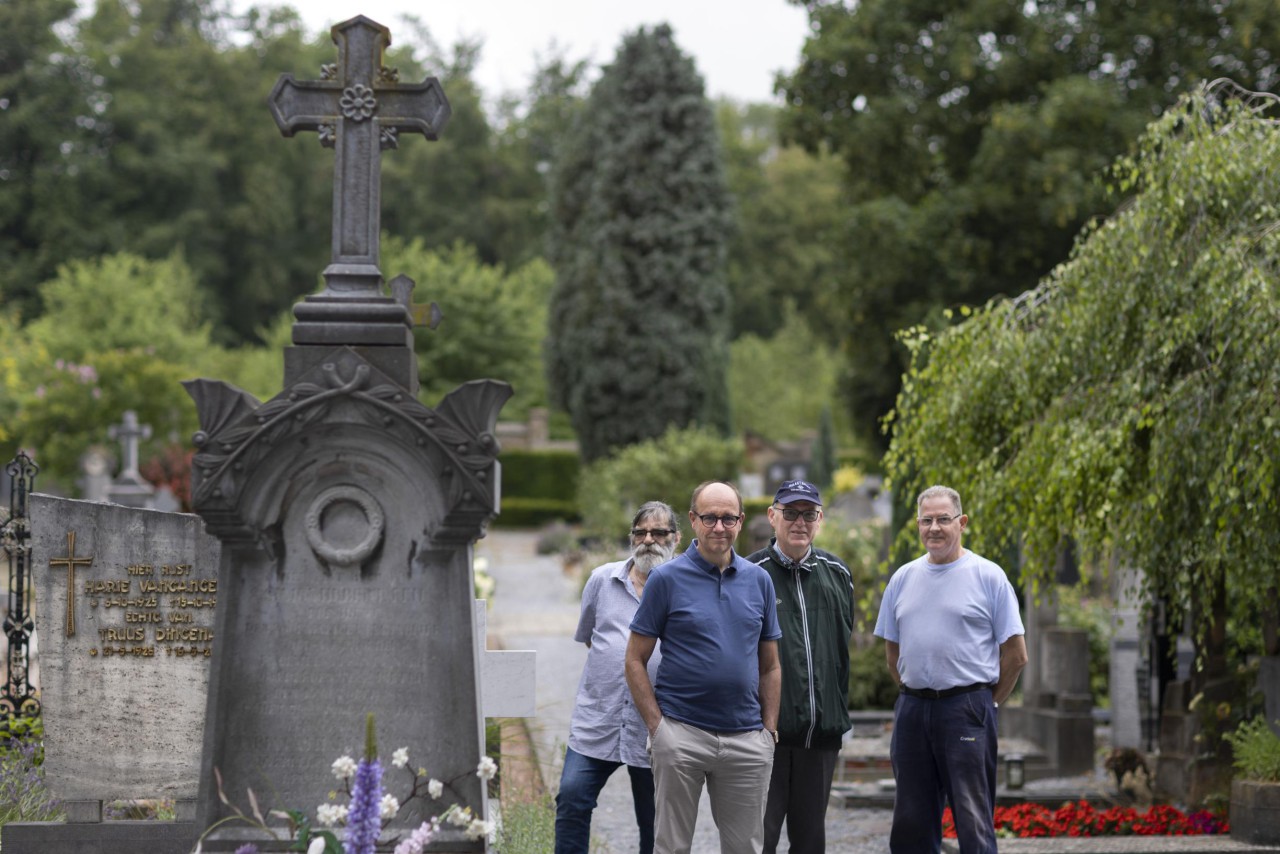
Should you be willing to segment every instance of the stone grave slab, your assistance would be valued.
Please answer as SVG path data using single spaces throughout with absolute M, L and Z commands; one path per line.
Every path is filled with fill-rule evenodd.
M 184 851 L 189 841 L 198 782 L 221 547 L 198 517 L 34 494 L 30 502 L 37 627 L 40 643 L 46 781 L 67 808 L 68 825 L 32 824 L 4 829 L 4 852 L 136 851 L 140 835 L 153 834 L 146 851 Z M 103 801 L 165 797 L 175 800 L 179 822 L 101 822 Z

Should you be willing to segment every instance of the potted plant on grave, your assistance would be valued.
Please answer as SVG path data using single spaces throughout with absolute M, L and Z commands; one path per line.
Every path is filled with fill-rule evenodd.
M 1230 820 L 1233 835 L 1255 844 L 1280 844 L 1280 738 L 1271 728 L 1264 717 L 1259 716 L 1241 724 L 1236 731 L 1225 736 L 1233 748 L 1233 765 L 1238 775 L 1232 781 L 1230 803 Z

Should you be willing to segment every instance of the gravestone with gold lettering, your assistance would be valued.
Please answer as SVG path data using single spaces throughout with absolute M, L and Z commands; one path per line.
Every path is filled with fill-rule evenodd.
M 413 764 L 447 785 L 441 799 L 416 799 L 391 818 L 379 851 L 454 803 L 487 818 L 485 783 L 474 773 L 484 752 L 471 561 L 473 544 L 498 510 L 497 413 L 512 391 L 505 383 L 480 379 L 463 385 L 432 407 L 419 401 L 411 281 L 398 276 L 388 297 L 379 267 L 379 165 L 382 148 L 394 148 L 403 132 L 436 136 L 450 112 L 437 80 L 407 85 L 381 63 L 389 31 L 361 16 L 332 28 L 339 59 L 312 82 L 283 75 L 268 98 L 272 113 L 286 137 L 308 129 L 336 153 L 331 264 L 323 271 L 327 288 L 294 307 L 293 347 L 286 349 L 284 389 L 265 403 L 226 383 L 204 379 L 186 383 L 201 417 L 192 472 L 193 507 L 223 544 L 197 821 L 205 829 L 233 815 L 222 794 L 248 812 L 250 789 L 264 811 L 294 809 L 312 816 L 336 786 L 329 767 L 336 757 L 361 751 L 366 713 L 374 713 L 384 762 L 396 748 L 407 747 Z M 247 822 L 221 822 L 202 842 L 204 851 L 232 851 L 249 842 L 268 852 L 285 848 Z M 487 842 L 448 824 L 428 850 L 487 851 Z M 407 774 L 388 768 L 387 792 L 404 799 Z
M 49 853 L 65 851 L 188 851 L 198 783 L 208 675 L 213 643 L 221 545 L 205 531 L 200 517 L 38 495 L 30 497 L 31 542 L 41 676 L 46 782 L 67 809 L 67 825 L 5 826 L 4 851 Z M 104 800 L 168 798 L 176 800 L 179 822 L 102 822 Z

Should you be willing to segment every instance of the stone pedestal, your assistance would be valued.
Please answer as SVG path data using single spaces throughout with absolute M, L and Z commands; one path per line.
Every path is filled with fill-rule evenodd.
M 8 854 L 90 854 L 188 854 L 192 849 L 192 840 L 196 832 L 191 822 L 131 821 L 114 821 L 96 824 L 84 824 L 32 822 L 10 822 L 3 827 L 3 850 Z
M 1047 767 L 1027 770 L 1029 777 L 1068 775 L 1086 773 L 1094 768 L 1094 727 L 1092 715 L 1092 700 L 1088 683 L 1088 639 L 1086 630 L 1054 626 L 1048 626 L 1039 632 L 1039 651 L 1031 653 L 1038 664 L 1038 692 L 1025 692 L 1022 708 L 1001 709 L 1001 734 L 1026 739 L 1040 746 L 1047 760 Z
M 1230 808 L 1231 837 L 1253 843 L 1280 846 L 1280 783 L 1272 783 L 1237 779 L 1232 782 Z

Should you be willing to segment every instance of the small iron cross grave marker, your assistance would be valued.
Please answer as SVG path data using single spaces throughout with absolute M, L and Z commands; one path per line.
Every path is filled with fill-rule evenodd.
M 436 77 L 417 84 L 399 84 L 397 71 L 382 66 L 383 52 L 391 42 L 388 29 L 361 15 L 332 27 L 331 35 L 339 50 L 339 62 L 322 68 L 322 81 L 297 81 L 288 73 L 281 75 L 268 98 L 271 112 L 283 134 L 292 137 L 298 130 L 318 131 L 322 145 L 335 148 L 335 179 L 333 199 L 332 261 L 323 273 L 327 286 L 322 298 L 349 301 L 377 300 L 382 295 L 379 265 L 380 192 L 380 149 L 397 147 L 399 131 L 417 132 L 434 141 L 450 116 L 450 106 Z

